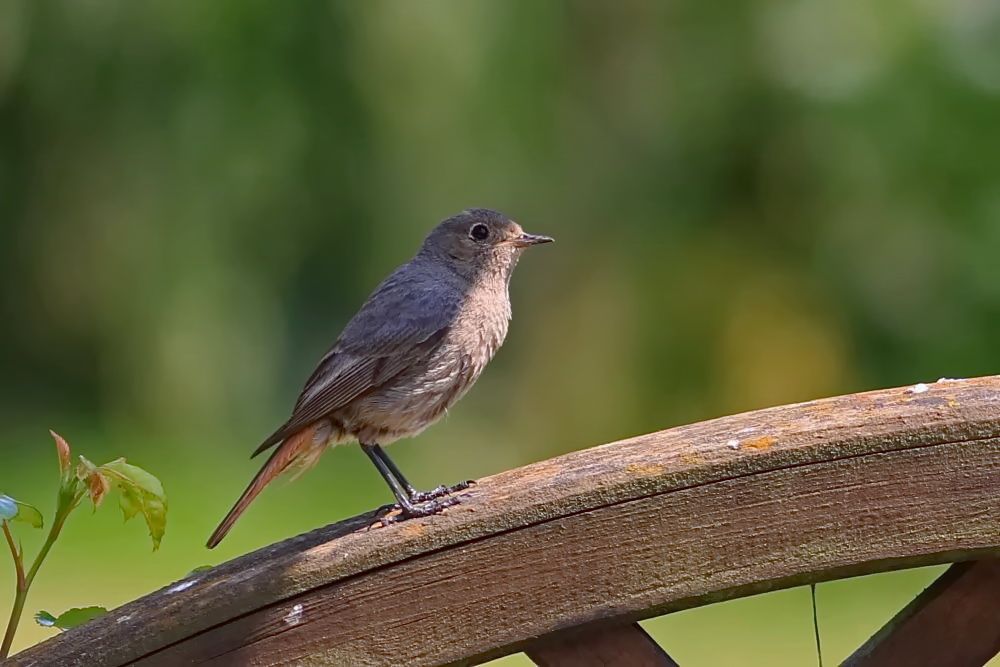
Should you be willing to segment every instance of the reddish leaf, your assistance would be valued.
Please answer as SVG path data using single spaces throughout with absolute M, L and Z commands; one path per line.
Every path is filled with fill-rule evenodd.
M 110 488 L 110 481 L 103 475 L 96 471 L 87 478 L 87 490 L 95 509 L 101 504 L 104 496 Z
M 60 467 L 63 477 L 66 478 L 69 476 L 71 468 L 71 458 L 70 447 L 64 438 L 52 430 L 50 430 L 50 434 L 54 439 L 56 444 Z
M 80 461 L 77 467 L 76 473 L 76 477 L 86 485 L 86 492 L 93 504 L 95 509 L 99 506 L 104 496 L 110 488 L 110 481 L 102 469 L 96 466 L 84 457 L 80 456 Z

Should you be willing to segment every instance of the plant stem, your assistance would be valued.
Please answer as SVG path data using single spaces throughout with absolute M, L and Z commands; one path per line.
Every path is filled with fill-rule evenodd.
M 57 512 L 45 542 L 41 548 L 26 576 L 26 587 L 30 587 L 40 567 L 61 531 L 65 522 L 75 505 L 75 503 L 65 508 L 60 508 Z
M 15 631 L 25 603 L 28 586 L 23 566 L 23 555 L 15 543 L 6 520 L 2 522 L 2 529 L 13 557 L 16 573 L 16 590 L 14 603 L 4 637 L 0 649 L 0 660 L 6 659 L 9 654 Z
M 818 667 L 823 667 L 822 649 L 818 613 L 816 594 L 816 584 L 811 582 L 810 587 L 813 620 L 815 644 L 817 655 Z
M 3 531 L 14 557 L 17 574 L 17 586 L 14 604 L 0 651 L 0 661 L 8 657 L 14 635 L 22 614 L 29 589 L 40 567 L 60 533 L 63 526 L 70 513 L 78 503 L 79 499 L 66 503 L 61 502 L 46 539 L 26 576 L 23 567 L 23 555 L 19 554 L 6 521 L 3 521 Z

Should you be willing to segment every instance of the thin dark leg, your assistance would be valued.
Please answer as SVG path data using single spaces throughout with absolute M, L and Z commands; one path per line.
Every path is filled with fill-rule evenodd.
M 361 447 L 368 456 L 390 488 L 400 507 L 405 511 L 413 506 L 410 500 L 410 495 L 405 487 L 405 481 L 402 483 L 395 477 L 393 471 L 379 455 L 377 450 L 381 449 L 376 445 L 361 444 Z
M 380 445 L 372 445 L 373 452 L 382 462 L 407 493 L 408 497 L 411 498 L 418 493 L 411 483 L 407 479 L 405 476 Z
M 381 460 L 407 493 L 410 500 L 417 502 L 422 502 L 446 496 L 469 487 L 473 482 L 469 480 L 450 486 L 441 485 L 430 491 L 422 492 L 416 490 L 403 474 L 380 445 L 372 445 L 374 452 Z

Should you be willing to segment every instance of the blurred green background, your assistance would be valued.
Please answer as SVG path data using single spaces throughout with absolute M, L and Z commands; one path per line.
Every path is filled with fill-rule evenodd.
M 711 1 L 453 0 L 349 2 L 0 0 L 0 490 L 52 512 L 56 459 L 46 429 L 55 428 L 92 461 L 124 456 L 161 477 L 171 502 L 163 549 L 152 554 L 141 522 L 122 525 L 116 507 L 75 513 L 33 590 L 28 610 L 120 604 L 212 563 L 389 501 L 388 490 L 357 448 L 338 448 L 293 486 L 280 482 L 263 494 L 216 552 L 202 542 L 257 468 L 247 455 L 287 414 L 304 378 L 375 283 L 411 254 L 436 221 L 469 206 L 495 207 L 558 243 L 527 254 L 513 280 L 514 322 L 506 345 L 478 385 L 443 423 L 391 451 L 421 487 L 480 476 L 625 436 L 753 408 L 923 380 L 997 373 L 1000 317 L 1000 5 L 989 0 L 774 0 L 740 3 Z M 807 589 L 796 589 L 660 618 L 647 625 L 682 664 L 800 665 L 814 663 Z M 844 657 L 936 574 L 933 568 L 822 585 L 819 594 L 828 665 Z M 6 617 L 14 571 L 0 555 L 0 616 Z M 16 648 L 50 635 L 26 621 Z M 30 554 L 42 537 L 18 526 Z

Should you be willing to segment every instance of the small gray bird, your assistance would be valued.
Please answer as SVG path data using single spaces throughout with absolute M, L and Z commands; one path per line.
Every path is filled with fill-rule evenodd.
M 271 480 L 293 465 L 304 470 L 316 463 L 327 446 L 357 440 L 391 489 L 403 519 L 433 514 L 457 501 L 448 495 L 467 487 L 469 482 L 425 492 L 416 491 L 381 447 L 398 439 L 418 434 L 435 421 L 470 388 L 505 339 L 511 314 L 508 281 L 524 248 L 552 241 L 549 237 L 524 233 L 519 225 L 495 210 L 471 209 L 440 222 L 425 239 L 419 252 L 382 282 L 349 323 L 307 381 L 288 420 L 259 446 L 252 456 L 278 446 L 210 538 L 206 546 L 213 548 L 224 538 L 243 511 Z

